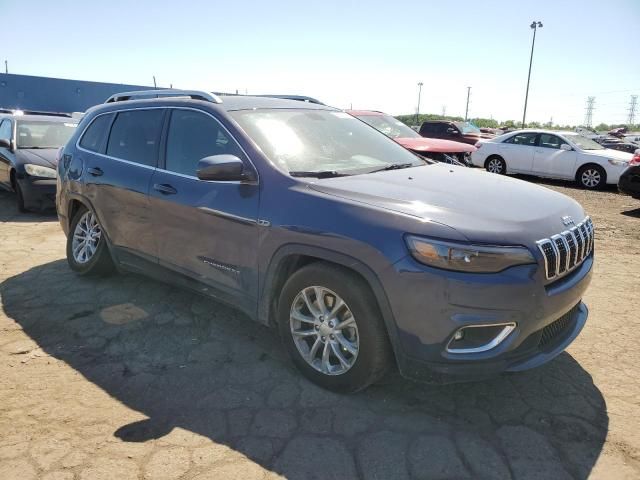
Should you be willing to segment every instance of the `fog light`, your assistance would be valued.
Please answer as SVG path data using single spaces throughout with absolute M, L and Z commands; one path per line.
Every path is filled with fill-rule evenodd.
M 516 327 L 514 322 L 499 324 L 471 325 L 459 328 L 453 335 L 446 348 L 447 352 L 457 354 L 485 352 L 496 347 L 505 340 Z

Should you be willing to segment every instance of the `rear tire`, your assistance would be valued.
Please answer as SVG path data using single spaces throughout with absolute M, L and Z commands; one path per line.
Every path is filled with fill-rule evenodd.
M 67 246 L 66 251 L 68 263 L 71 269 L 81 275 L 105 275 L 110 273 L 115 269 L 102 229 L 94 212 L 81 205 L 76 212 L 72 220 L 67 240 Z
M 491 155 L 485 162 L 485 168 L 488 172 L 502 175 L 506 173 L 507 168 L 506 163 L 501 157 L 496 155 Z
M 321 262 L 317 262 L 306 266 L 295 272 L 286 282 L 281 292 L 278 305 L 278 325 L 282 340 L 294 364 L 312 382 L 324 388 L 341 393 L 349 393 L 361 390 L 380 379 L 385 373 L 392 360 L 391 349 L 384 324 L 374 296 L 366 283 L 356 274 L 344 268 Z
M 577 183 L 582 187 L 589 190 L 596 190 L 602 188 L 606 183 L 606 173 L 604 169 L 597 165 L 583 165 L 578 171 L 576 178 Z

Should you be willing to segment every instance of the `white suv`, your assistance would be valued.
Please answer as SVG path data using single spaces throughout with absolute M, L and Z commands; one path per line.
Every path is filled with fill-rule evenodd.
M 479 141 L 475 146 L 479 149 L 472 154 L 472 164 L 486 168 L 489 172 L 501 174 L 519 173 L 552 178 L 574 180 L 583 187 L 589 189 L 596 189 L 607 184 L 617 184 L 620 175 L 632 158 L 632 154 L 604 148 L 599 144 L 576 133 L 539 130 L 519 130 L 492 139 Z

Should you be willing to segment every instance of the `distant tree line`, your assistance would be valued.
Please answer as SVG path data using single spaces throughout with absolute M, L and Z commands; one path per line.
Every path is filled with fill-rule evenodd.
M 436 114 L 420 114 L 416 123 L 416 114 L 409 114 L 396 116 L 397 119 L 410 126 L 415 125 L 421 125 L 424 121 L 433 120 L 464 121 L 464 118 L 459 116 L 444 116 Z M 494 119 L 480 118 L 472 118 L 468 120 L 479 128 L 497 128 L 501 127 L 514 128 L 521 128 L 521 122 L 514 120 L 508 120 L 501 122 Z M 533 121 L 526 124 L 526 128 L 542 128 L 554 130 L 574 130 L 577 125 L 566 125 L 552 124 L 551 122 L 543 123 Z M 621 124 L 608 124 L 602 123 L 596 126 L 594 130 L 606 132 L 616 128 L 626 127 L 630 131 L 640 131 L 640 124 L 631 125 Z

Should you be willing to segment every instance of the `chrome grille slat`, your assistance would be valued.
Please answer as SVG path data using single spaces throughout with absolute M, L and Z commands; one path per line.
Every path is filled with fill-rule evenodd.
M 571 228 L 553 236 L 537 241 L 536 243 L 543 256 L 545 267 L 546 278 L 551 279 L 559 277 L 579 267 L 586 258 L 590 255 L 593 250 L 595 233 L 593 223 L 588 216 L 582 222 Z

